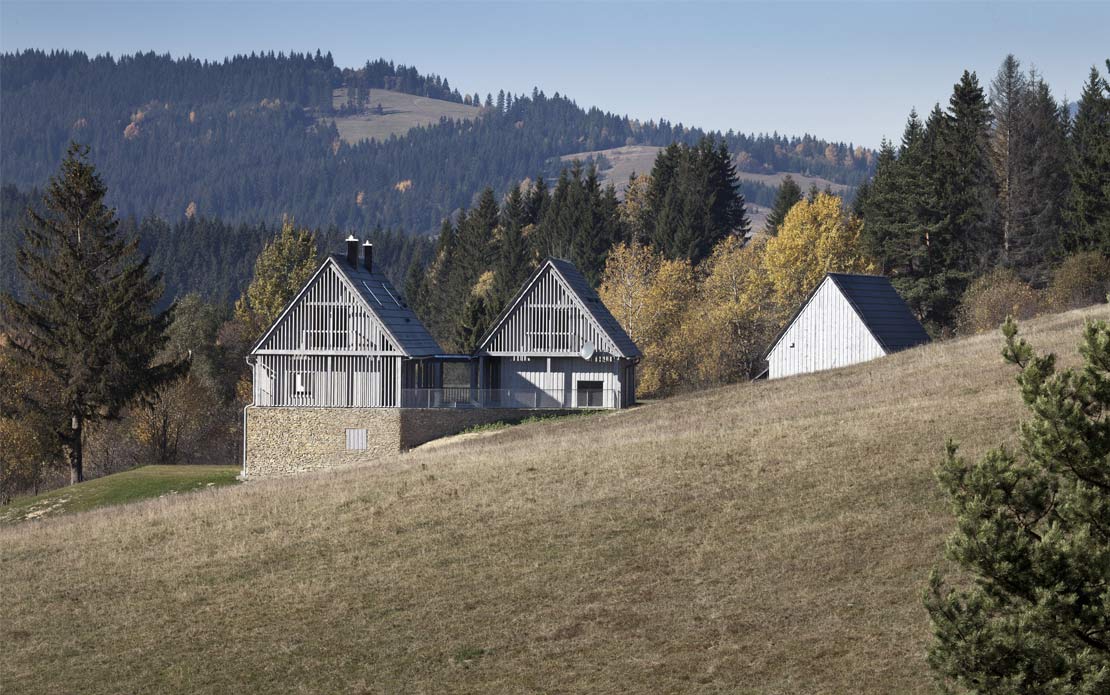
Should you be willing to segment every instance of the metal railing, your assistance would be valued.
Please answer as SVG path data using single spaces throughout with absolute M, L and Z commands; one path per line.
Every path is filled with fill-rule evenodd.
M 621 408 L 620 391 L 615 389 L 547 389 L 535 388 L 513 389 L 484 389 L 465 387 L 447 387 L 443 388 L 402 389 L 401 406 L 407 408 L 504 408 L 529 409 Z

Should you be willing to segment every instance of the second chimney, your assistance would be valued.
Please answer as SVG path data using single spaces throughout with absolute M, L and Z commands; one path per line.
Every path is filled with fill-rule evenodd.
M 350 266 L 357 268 L 358 262 L 358 239 L 351 234 L 346 240 L 347 250 L 347 261 Z
M 373 244 L 368 240 L 363 243 L 364 265 L 368 272 L 373 272 Z

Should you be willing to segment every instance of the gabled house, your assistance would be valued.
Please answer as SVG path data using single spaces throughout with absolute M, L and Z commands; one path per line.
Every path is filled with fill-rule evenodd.
M 253 370 L 253 404 L 259 406 L 348 407 L 400 407 L 404 389 L 437 387 L 441 369 L 436 356 L 443 352 L 438 344 L 382 273 L 373 267 L 373 246 L 366 242 L 360 262 L 358 240 L 349 237 L 346 257 L 335 253 L 328 258 L 250 352 L 248 360 Z
M 548 258 L 530 277 L 491 325 L 475 349 L 477 382 L 487 405 L 505 407 L 621 408 L 635 403 L 636 367 L 642 354 L 573 263 Z
M 772 343 L 767 353 L 768 375 L 771 379 L 841 367 L 874 359 L 928 342 L 929 336 L 886 277 L 878 276 L 828 273 Z
M 346 255 L 329 256 L 247 356 L 253 372 L 253 402 L 244 409 L 243 478 L 273 477 L 349 463 L 367 462 L 482 423 L 523 420 L 539 409 L 620 408 L 634 403 L 636 348 L 575 268 L 564 261 L 549 261 L 541 266 L 494 324 L 475 355 L 446 355 L 383 273 L 373 267 L 373 246 L 364 243 L 360 259 L 358 239 L 348 238 Z M 444 364 L 463 362 L 463 386 L 444 387 Z

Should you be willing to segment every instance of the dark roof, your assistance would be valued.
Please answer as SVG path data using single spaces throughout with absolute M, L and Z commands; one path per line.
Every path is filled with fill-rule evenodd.
M 828 273 L 829 277 L 833 280 L 879 343 L 889 353 L 900 351 L 930 341 L 930 337 L 886 276 L 881 276 Z
M 614 344 L 618 352 L 618 357 L 631 358 L 638 358 L 642 355 L 638 348 L 601 300 L 590 284 L 572 262 L 548 257 L 532 274 L 514 297 L 504 308 L 478 343 L 479 347 L 483 346 L 493 335 L 534 282 L 549 265 L 562 277 L 569 290 L 577 297 L 584 308 Z
M 373 313 L 383 324 L 388 332 L 397 342 L 401 352 L 410 357 L 425 357 L 438 355 L 444 352 L 384 274 L 378 271 L 369 272 L 361 262 L 354 268 L 348 263 L 344 254 L 331 254 L 330 258 L 363 298 Z
M 893 286 L 888 278 L 883 276 L 828 273 L 827 278 L 832 280 L 879 344 L 888 354 L 913 347 L 930 341 L 930 337 Z M 765 356 L 771 352 L 812 299 L 825 281 L 821 281 L 772 342 Z

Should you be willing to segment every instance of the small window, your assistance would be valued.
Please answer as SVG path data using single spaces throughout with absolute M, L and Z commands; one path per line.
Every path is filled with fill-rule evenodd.
M 577 403 L 578 407 L 587 408 L 599 408 L 604 407 L 604 398 L 603 383 L 600 381 L 577 381 L 576 387 L 577 391 Z
M 294 394 L 298 396 L 303 396 L 307 397 L 312 395 L 312 381 L 309 373 L 302 372 L 298 372 L 294 374 Z
M 346 428 L 346 450 L 367 450 L 367 430 L 363 428 Z

